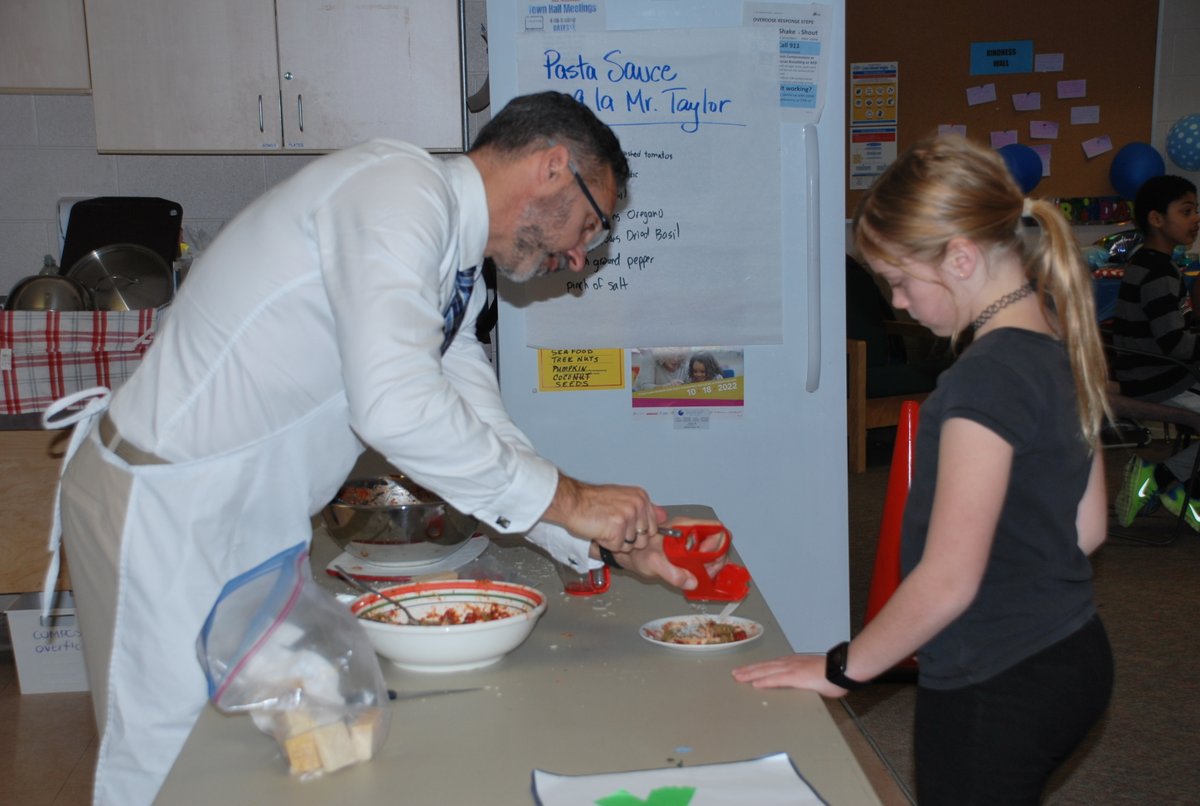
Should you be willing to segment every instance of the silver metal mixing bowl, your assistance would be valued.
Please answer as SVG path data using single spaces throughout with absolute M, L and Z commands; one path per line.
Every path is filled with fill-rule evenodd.
M 401 474 L 349 479 L 335 497 L 322 511 L 322 518 L 327 531 L 342 550 L 370 564 L 403 566 L 432 564 L 452 554 L 475 533 L 478 523 L 476 519 L 457 511 L 439 497 Z

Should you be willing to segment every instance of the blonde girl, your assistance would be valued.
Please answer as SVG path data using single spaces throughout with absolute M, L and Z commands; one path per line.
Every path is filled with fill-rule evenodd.
M 1112 685 L 1112 654 L 1094 602 L 1088 555 L 1104 541 L 1107 509 L 1098 435 L 1107 413 L 1104 358 L 1096 324 L 1091 284 L 1065 219 L 1053 204 L 1024 198 L 998 154 L 961 138 L 941 137 L 918 143 L 886 170 L 860 204 L 855 219 L 855 247 L 891 289 L 893 306 L 906 311 L 936 334 L 968 343 L 920 409 L 912 482 L 902 528 L 902 583 L 887 604 L 852 642 L 837 645 L 826 656 L 796 655 L 738 668 L 733 677 L 758 687 L 797 687 L 839 698 L 917 652 L 919 672 L 914 743 L 919 801 L 922 805 L 1039 802 L 1049 776 L 1079 744 L 1107 707 Z

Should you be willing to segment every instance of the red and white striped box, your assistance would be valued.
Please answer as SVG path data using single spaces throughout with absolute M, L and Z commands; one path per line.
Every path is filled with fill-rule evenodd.
M 164 310 L 144 309 L 124 312 L 106 311 L 62 312 L 52 311 L 0 311 L 0 414 L 28 414 L 43 411 L 56 400 L 75 391 L 97 386 L 115 389 L 134 372 L 151 342 Z

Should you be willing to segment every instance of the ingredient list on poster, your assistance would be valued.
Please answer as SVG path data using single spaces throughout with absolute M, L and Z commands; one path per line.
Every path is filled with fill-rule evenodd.
M 518 42 L 518 81 L 522 93 L 551 89 L 571 94 L 596 112 L 617 134 L 633 171 L 624 196 L 619 201 L 608 242 L 589 255 L 584 273 L 562 273 L 532 281 L 516 291 L 546 301 L 527 308 L 527 343 L 542 348 L 599 348 L 718 343 L 735 344 L 777 343 L 782 339 L 779 152 L 780 88 L 777 30 L 765 27 L 708 29 L 563 33 L 527 32 Z

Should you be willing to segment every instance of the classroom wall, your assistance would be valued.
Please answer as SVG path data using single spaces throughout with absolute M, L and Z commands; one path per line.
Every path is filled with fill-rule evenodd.
M 1020 144 L 1051 146 L 1051 173 L 1039 182 L 1034 195 L 1049 197 L 1115 195 L 1107 175 L 1114 154 L 1124 143 L 1149 141 L 1153 116 L 1156 41 L 1158 37 L 1159 0 L 1089 0 L 1086 4 L 1049 2 L 1000 6 L 990 0 L 961 0 L 955 4 L 936 0 L 856 0 L 848 5 L 847 53 L 849 62 L 897 61 L 898 65 L 898 153 L 923 137 L 934 135 L 941 124 L 966 125 L 968 138 L 988 143 L 991 131 L 1017 130 Z M 1062 72 L 974 75 L 970 74 L 970 44 L 1032 39 L 1035 54 L 1064 54 Z M 1057 81 L 1086 79 L 1086 98 L 1057 99 Z M 1070 108 L 1099 105 L 1099 124 L 1070 124 Z M 1113 151 L 1087 158 L 1080 143 L 1105 134 L 1111 137 Z M 995 84 L 996 101 L 972 105 L 967 103 L 967 88 Z M 1041 108 L 1033 112 L 1014 109 L 1013 93 L 1041 92 Z M 1058 139 L 1034 139 L 1029 124 L 1037 119 L 1058 123 Z M 847 192 L 847 212 L 851 213 L 864 191 Z M 1195 4 L 1195 0 L 1168 0 L 1172 4 Z
M 1153 131 L 1151 143 L 1165 156 L 1167 172 L 1185 176 L 1200 186 L 1200 171 L 1186 172 L 1171 162 L 1165 147 L 1167 136 L 1173 126 L 1181 117 L 1200 112 L 1200 3 L 1195 0 L 1162 0 L 1159 21 L 1156 75 L 1156 89 L 1153 116 Z

